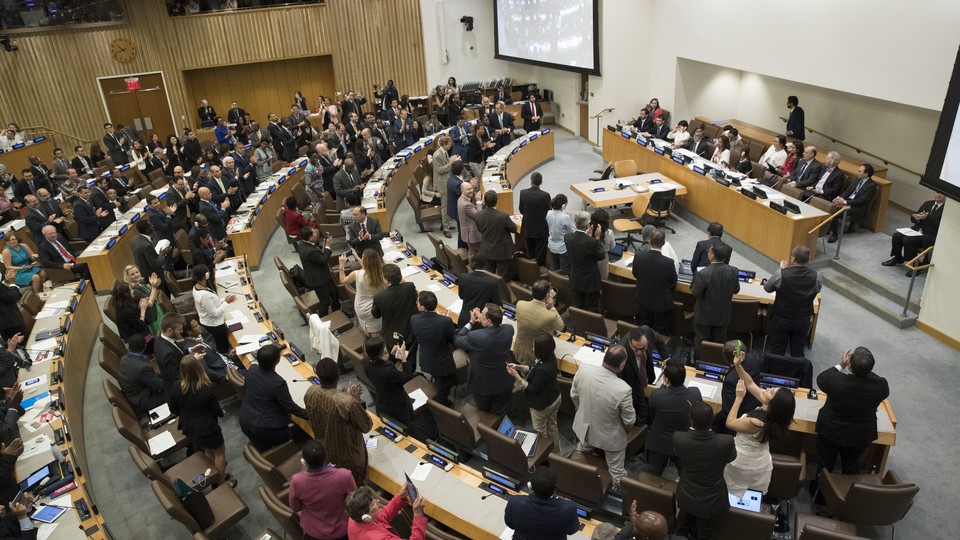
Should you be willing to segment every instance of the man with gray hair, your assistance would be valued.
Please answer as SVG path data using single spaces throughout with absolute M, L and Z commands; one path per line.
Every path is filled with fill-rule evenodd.
M 825 164 L 821 173 L 818 177 L 810 179 L 810 183 L 806 184 L 797 183 L 797 187 L 804 189 L 809 198 L 815 196 L 831 201 L 840 194 L 844 183 L 844 172 L 838 168 L 842 157 L 835 151 L 831 151 L 826 155 Z
M 463 182 L 461 185 L 461 197 L 457 200 L 458 216 L 461 237 L 468 247 L 470 264 L 477 269 L 481 246 L 481 236 L 476 221 L 478 213 L 476 197 L 475 198 L 476 191 L 472 182 Z
M 570 286 L 575 296 L 575 307 L 595 312 L 599 311 L 599 305 L 601 285 L 601 277 L 597 263 L 605 258 L 606 251 L 601 239 L 603 232 L 600 226 L 589 224 L 591 215 L 583 210 L 574 214 L 574 224 L 576 231 L 565 235 L 564 239 L 571 264 L 569 276 Z
M 637 250 L 637 254 L 639 254 L 650 250 L 650 237 L 655 230 L 658 230 L 652 225 L 648 224 L 643 227 L 641 232 L 642 244 Z M 676 269 L 679 272 L 681 260 L 670 243 L 665 239 L 661 251 L 662 255 L 672 259 L 674 261 Z

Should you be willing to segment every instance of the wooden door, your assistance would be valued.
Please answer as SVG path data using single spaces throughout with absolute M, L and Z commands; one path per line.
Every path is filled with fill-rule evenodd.
M 589 142 L 589 107 L 588 102 L 583 100 L 584 87 L 588 84 L 589 76 L 585 74 L 581 74 L 581 83 L 580 88 L 581 98 L 578 102 L 579 116 L 579 128 L 578 132 L 579 136 L 588 140 Z M 589 100 L 589 95 L 586 95 L 587 99 Z
M 145 142 L 155 131 L 164 139 L 175 131 L 161 73 L 104 79 L 100 79 L 100 83 L 109 116 L 113 124 L 133 125 Z M 127 80 L 132 77 L 139 78 L 139 89 L 128 90 Z

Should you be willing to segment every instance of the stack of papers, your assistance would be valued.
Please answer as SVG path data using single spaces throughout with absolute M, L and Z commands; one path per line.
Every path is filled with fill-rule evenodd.
M 415 411 L 427 403 L 428 397 L 422 389 L 419 388 L 408 394 L 413 402 L 413 408 Z
M 922 236 L 922 232 L 909 228 L 900 228 L 896 231 L 905 236 Z
M 580 363 L 597 366 L 601 366 L 603 361 L 604 353 L 590 347 L 584 346 L 574 355 L 574 359 Z
M 691 388 L 699 388 L 702 398 L 705 400 L 714 398 L 716 391 L 716 387 L 711 385 L 706 384 L 695 381 L 687 381 L 686 387 Z
M 415 274 L 420 272 L 419 268 L 415 266 L 407 266 L 401 269 L 401 274 L 403 278 L 407 278 Z
M 157 456 L 175 446 L 175 441 L 170 431 L 166 431 L 166 430 L 150 438 L 148 441 L 151 456 Z

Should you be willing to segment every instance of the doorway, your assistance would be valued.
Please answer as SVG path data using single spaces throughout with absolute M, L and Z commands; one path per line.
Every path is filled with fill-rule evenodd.
M 588 103 L 590 98 L 588 85 L 589 81 L 589 75 L 585 74 L 581 74 L 580 81 L 580 90 L 579 88 L 580 98 L 578 101 L 579 115 L 579 136 L 589 141 L 589 107 Z
M 175 129 L 162 73 L 156 72 L 99 79 L 100 88 L 109 121 L 114 124 L 132 125 L 140 134 L 142 140 L 147 141 L 153 133 L 157 133 L 163 140 L 168 134 L 173 134 Z

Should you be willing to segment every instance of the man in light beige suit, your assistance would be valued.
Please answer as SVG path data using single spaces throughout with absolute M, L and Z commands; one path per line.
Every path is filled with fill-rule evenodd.
M 534 341 L 537 335 L 544 332 L 558 333 L 564 326 L 561 316 L 555 308 L 555 298 L 550 294 L 551 290 L 550 282 L 546 280 L 537 280 L 532 287 L 533 301 L 519 301 L 516 306 L 517 335 L 514 350 L 518 362 L 525 365 L 532 365 L 535 359 L 533 349 Z
M 601 366 L 581 364 L 573 380 L 571 395 L 576 411 L 573 428 L 579 440 L 577 451 L 590 452 L 597 448 L 604 451 L 608 469 L 613 481 L 612 490 L 619 492 L 620 479 L 627 474 L 624 466 L 627 441 L 627 429 L 634 424 L 636 415 L 633 405 L 631 387 L 616 375 L 623 369 L 627 358 L 626 349 L 621 345 L 614 345 L 607 350 Z
M 460 228 L 460 234 L 464 242 L 467 243 L 470 262 L 473 268 L 482 268 L 482 263 L 478 264 L 476 260 L 480 253 L 481 237 L 476 224 L 476 218 L 478 211 L 475 195 L 476 191 L 473 182 L 463 182 L 461 185 L 461 196 L 456 202 L 458 210 L 458 217 Z

